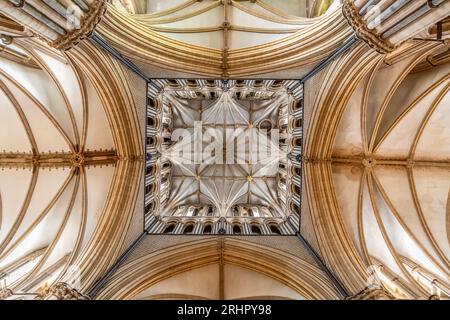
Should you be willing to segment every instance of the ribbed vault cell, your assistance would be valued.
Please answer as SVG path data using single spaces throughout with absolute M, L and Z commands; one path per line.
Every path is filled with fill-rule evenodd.
M 249 80 L 152 80 L 148 86 L 145 198 L 145 228 L 150 233 L 195 234 L 224 234 L 285 235 L 297 232 L 300 210 L 302 123 L 302 85 L 297 81 Z

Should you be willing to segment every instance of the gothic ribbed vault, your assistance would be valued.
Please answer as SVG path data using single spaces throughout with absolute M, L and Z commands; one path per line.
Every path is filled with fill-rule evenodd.
M 1 199 L 0 214 L 0 269 L 6 276 L 0 275 L 10 289 L 31 292 L 60 278 L 74 262 L 91 236 L 102 210 L 110 187 L 117 156 L 110 127 L 98 95 L 69 56 L 36 47 L 22 41 L 9 48 L 30 58 L 28 65 L 0 58 L 0 146 L 0 195 Z
M 308 299 L 448 299 L 450 295 L 450 99 L 449 0 L 312 0 L 308 1 L 240 0 L 75 0 L 41 1 L 2 0 L 0 10 L 0 299 L 145 299 L 180 298 L 237 299 L 253 297 Z M 280 129 L 276 157 L 266 151 L 267 156 L 251 164 L 195 163 L 195 151 L 180 155 L 187 139 L 203 146 L 227 136 L 227 128 L 246 132 L 256 128 L 256 137 Z M 253 155 L 249 139 L 240 145 L 247 151 L 231 153 L 234 160 L 249 160 Z M 210 150 L 209 159 L 223 159 L 230 148 L 226 143 L 223 149 Z M 197 286 L 188 279 L 204 280 L 211 286 Z M 196 132 L 196 122 L 202 120 L 205 129 Z M 182 160 L 194 156 L 194 164 Z M 177 136 L 177 129 L 189 133 Z
M 302 86 L 298 81 L 250 80 L 245 81 L 165 80 L 153 80 L 149 85 L 150 92 L 147 125 L 147 155 L 148 159 L 146 181 L 146 228 L 151 233 L 202 233 L 206 230 L 209 234 L 213 233 L 294 234 L 298 229 L 301 179 L 300 170 L 302 132 L 301 123 L 301 108 Z

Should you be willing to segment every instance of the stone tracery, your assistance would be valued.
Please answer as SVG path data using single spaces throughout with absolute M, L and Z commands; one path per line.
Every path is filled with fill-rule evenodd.
M 146 217 L 149 233 L 167 231 L 167 224 L 177 223 L 172 233 L 185 233 L 185 224 L 195 223 L 196 227 L 190 232 L 201 233 L 205 223 L 214 225 L 212 233 L 218 232 L 218 218 L 226 217 L 226 233 L 231 233 L 241 214 L 236 215 L 233 210 L 239 213 L 251 211 L 246 217 L 247 222 L 240 224 L 240 232 L 251 233 L 251 224 L 260 224 L 264 234 L 271 234 L 270 225 L 275 223 L 286 234 L 294 234 L 298 226 L 299 215 L 293 208 L 300 206 L 299 191 L 293 192 L 301 177 L 292 172 L 302 169 L 290 161 L 291 157 L 301 156 L 300 142 L 302 137 L 301 127 L 296 128 L 294 122 L 302 117 L 299 111 L 291 119 L 287 112 L 301 102 L 301 89 L 296 82 L 252 81 L 220 83 L 208 84 L 204 81 L 172 81 L 151 97 L 148 115 L 156 114 L 161 110 L 160 116 L 155 118 L 157 123 L 163 122 L 162 126 L 147 122 L 147 134 L 152 143 L 146 150 L 153 157 L 149 165 L 162 168 L 155 173 L 152 169 L 146 180 Z M 198 133 L 202 136 L 204 148 L 219 136 L 211 150 L 197 152 L 194 148 Z M 187 129 L 179 143 L 178 136 L 171 137 L 169 133 Z M 293 96 L 287 94 L 288 88 L 296 88 Z M 196 133 L 195 126 L 201 123 L 202 128 Z M 264 145 L 264 150 L 251 150 Z M 161 145 L 153 145 L 154 141 L 162 141 Z M 268 136 L 273 130 L 275 138 Z M 204 158 L 196 161 L 198 154 Z M 158 85 L 165 83 L 159 80 Z

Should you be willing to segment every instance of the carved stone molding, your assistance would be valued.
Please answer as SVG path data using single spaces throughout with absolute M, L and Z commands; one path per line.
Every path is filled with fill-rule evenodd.
M 47 168 L 62 168 L 60 167 L 76 168 L 96 166 L 103 166 L 116 165 L 118 160 L 127 160 L 138 161 L 143 157 L 135 156 L 134 158 L 128 157 L 131 159 L 122 159 L 117 156 L 117 152 L 113 149 L 109 150 L 101 150 L 89 150 L 82 152 L 58 152 L 50 151 L 47 153 L 43 153 L 35 154 L 31 153 L 10 152 L 0 151 L 0 169 L 5 168 L 30 168 L 34 167 Z
M 367 168 L 371 168 L 375 167 L 377 163 L 375 159 L 371 158 L 365 158 L 362 160 L 362 164 Z
M 59 50 L 68 50 L 77 44 L 82 40 L 90 35 L 100 21 L 104 14 L 106 10 L 107 6 L 106 0 L 99 0 L 93 2 L 89 9 L 89 12 L 87 12 L 85 17 L 82 19 L 80 28 L 75 29 L 64 36 L 52 42 L 46 41 L 53 47 Z
M 44 291 L 36 297 L 36 300 L 48 300 L 52 299 L 61 300 L 90 300 L 90 298 L 84 295 L 76 290 L 72 288 L 66 283 L 59 282 Z
M 382 54 L 390 53 L 395 50 L 396 46 L 384 39 L 378 34 L 374 31 L 369 29 L 367 26 L 367 22 L 363 20 L 363 19 L 359 13 L 357 7 L 354 5 L 353 0 L 343 0 L 343 8 L 342 6 L 343 13 L 346 19 L 355 32 L 355 35 L 360 39 L 366 42 L 370 47 L 374 49 L 378 52 Z
M 396 298 L 383 288 L 381 287 L 375 287 L 371 286 L 366 288 L 357 294 L 346 299 L 349 300 L 396 300 Z
M 13 293 L 10 289 L 6 288 L 4 288 L 0 290 L 0 300 L 4 300 L 13 295 Z
M 83 167 L 83 166 L 85 162 L 85 157 L 83 153 L 76 153 L 72 155 L 70 161 L 73 167 Z

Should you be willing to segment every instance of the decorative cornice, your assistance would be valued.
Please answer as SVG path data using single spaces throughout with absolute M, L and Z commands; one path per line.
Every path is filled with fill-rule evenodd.
M 49 288 L 45 290 L 34 299 L 39 300 L 47 300 L 53 298 L 59 300 L 90 300 L 90 298 L 75 290 L 65 283 L 60 282 L 53 285 Z
M 396 298 L 383 288 L 376 286 L 378 287 L 369 286 L 357 294 L 346 299 L 349 300 L 396 300 Z
M 90 35 L 93 31 L 102 18 L 106 10 L 107 6 L 106 0 L 97 0 L 99 1 L 94 1 L 86 15 L 81 23 L 81 27 L 73 30 L 55 41 L 48 43 L 53 47 L 59 50 L 68 50 L 79 43 L 82 40 Z
M 343 0 L 343 7 L 342 5 L 343 14 L 346 19 L 355 32 L 355 35 L 360 39 L 366 42 L 370 47 L 374 49 L 378 52 L 382 54 L 386 54 L 394 51 L 396 47 L 388 41 L 384 39 L 377 33 L 373 30 L 371 30 L 367 27 L 367 23 L 363 19 L 359 13 L 357 7 L 354 5 L 353 0 Z

